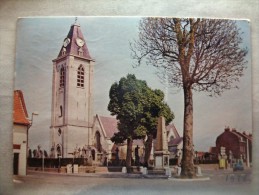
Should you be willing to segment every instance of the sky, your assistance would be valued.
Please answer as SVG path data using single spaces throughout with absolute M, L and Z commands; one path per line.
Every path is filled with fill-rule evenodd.
M 131 53 L 129 43 L 138 38 L 138 27 L 140 18 L 136 17 L 79 17 L 77 21 L 80 25 L 88 48 L 91 56 L 95 60 L 94 75 L 94 113 L 103 116 L 110 116 L 107 106 L 109 101 L 109 90 L 112 84 L 128 74 L 135 74 L 138 79 L 146 80 L 148 85 L 154 89 L 162 89 L 166 94 L 166 100 L 175 115 L 173 122 L 181 136 L 182 136 L 184 103 L 182 89 L 174 88 L 169 87 L 162 83 L 156 75 L 157 69 L 152 66 L 148 66 L 144 64 L 136 68 L 133 68 L 134 61 L 131 57 Z M 23 91 L 28 113 L 31 119 L 31 112 L 36 112 L 40 115 L 33 117 L 33 124 L 29 131 L 29 147 L 35 150 L 39 144 L 44 149 L 49 151 L 50 147 L 50 128 L 52 84 L 52 60 L 57 57 L 64 39 L 67 35 L 70 29 L 71 24 L 75 22 L 75 17 L 65 17 L 53 18 L 47 17 L 45 18 L 20 18 L 17 23 L 15 88 Z M 215 146 L 216 137 L 222 133 L 225 127 L 235 128 L 239 131 L 252 133 L 252 113 L 251 80 L 250 22 L 244 21 L 238 21 L 237 24 L 242 34 L 243 42 L 242 47 L 248 47 L 247 64 L 247 68 L 244 73 L 244 76 L 240 79 L 239 88 L 227 91 L 218 97 L 210 97 L 205 93 L 201 92 L 197 93 L 194 92 L 194 143 L 195 150 L 204 151 L 209 151 L 210 146 Z

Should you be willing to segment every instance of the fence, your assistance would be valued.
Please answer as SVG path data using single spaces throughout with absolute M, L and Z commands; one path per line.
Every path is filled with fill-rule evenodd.
M 60 166 L 66 166 L 68 164 L 78 164 L 79 166 L 88 165 L 90 164 L 87 161 L 87 159 L 81 158 L 62 158 L 58 159 L 50 158 L 44 158 L 44 167 L 49 168 L 58 168 Z M 41 167 L 43 163 L 43 159 L 41 158 L 28 158 L 28 166 L 31 167 Z

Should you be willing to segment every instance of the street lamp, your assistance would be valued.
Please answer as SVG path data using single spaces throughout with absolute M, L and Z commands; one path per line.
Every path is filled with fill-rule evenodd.
M 247 146 L 246 155 L 247 159 L 246 157 L 247 165 L 248 169 L 250 166 L 250 161 L 249 163 L 250 159 L 249 152 L 250 154 L 249 149 L 249 141 L 248 137 L 246 141 L 247 141 L 246 145 L 247 144 L 246 148 Z
M 42 151 L 42 170 L 44 173 L 44 149 L 40 151 Z
M 38 112 L 34 111 L 33 113 L 32 111 L 30 122 L 30 126 L 32 126 L 33 122 L 33 116 L 38 116 L 39 115 Z
M 29 130 L 33 123 L 33 118 L 34 114 L 35 116 L 39 115 L 38 112 L 34 111 L 33 113 L 32 111 L 31 118 L 30 120 L 29 118 L 29 124 L 27 128 L 27 135 L 26 150 L 26 160 L 28 156 L 28 149 L 29 135 Z M 27 174 L 28 162 L 26 162 L 26 176 Z

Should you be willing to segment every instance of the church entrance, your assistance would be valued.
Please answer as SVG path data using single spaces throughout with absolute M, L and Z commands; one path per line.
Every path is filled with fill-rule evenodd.
M 14 153 L 13 166 L 13 173 L 14 175 L 18 175 L 18 171 L 19 159 L 19 153 Z
M 62 156 L 61 147 L 60 145 L 57 145 L 56 149 L 57 153 L 57 157 L 60 156 Z
M 95 135 L 96 139 L 96 147 L 98 152 L 101 152 L 102 149 L 101 144 L 101 136 L 99 131 L 97 131 Z

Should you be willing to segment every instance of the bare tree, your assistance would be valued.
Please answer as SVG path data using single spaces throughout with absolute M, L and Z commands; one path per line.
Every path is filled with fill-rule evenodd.
M 217 95 L 221 95 L 223 91 L 236 87 L 237 82 L 242 75 L 247 63 L 245 59 L 247 52 L 247 48 L 241 48 L 242 39 L 240 36 L 240 30 L 237 26 L 235 21 L 229 20 L 196 19 L 188 18 L 184 19 L 174 18 L 145 18 L 140 21 L 139 28 L 139 38 L 131 43 L 132 57 L 137 61 L 136 65 L 140 65 L 143 61 L 148 65 L 156 66 L 159 70 L 159 76 L 163 79 L 168 79 L 169 83 L 174 87 L 182 88 L 184 93 L 184 111 L 183 140 L 182 177 L 194 177 L 195 175 L 193 160 L 193 91 L 206 91 L 210 96 Z

